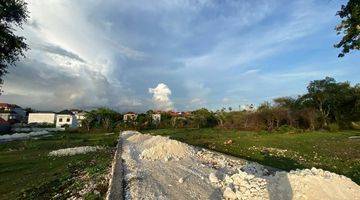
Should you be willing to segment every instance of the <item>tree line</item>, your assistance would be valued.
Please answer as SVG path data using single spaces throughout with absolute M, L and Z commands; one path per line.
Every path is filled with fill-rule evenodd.
M 96 129 L 116 130 L 133 129 L 141 130 L 145 129 L 166 128 L 199 128 L 214 127 L 226 129 L 231 129 L 255 131 L 300 131 L 326 129 L 332 131 L 336 131 L 342 129 L 359 128 L 360 114 L 360 84 L 352 86 L 349 82 L 338 82 L 333 78 L 327 77 L 323 79 L 311 81 L 308 85 L 306 93 L 295 97 L 282 97 L 274 99 L 272 102 L 265 102 L 261 104 L 255 109 L 234 111 L 232 108 L 214 111 L 210 111 L 204 108 L 193 111 L 185 115 L 172 115 L 166 111 L 161 114 L 161 121 L 155 123 L 151 115 L 155 112 L 150 110 L 145 113 L 139 114 L 136 120 L 124 122 L 121 114 L 109 109 L 102 108 L 88 112 L 82 126 L 85 130 Z

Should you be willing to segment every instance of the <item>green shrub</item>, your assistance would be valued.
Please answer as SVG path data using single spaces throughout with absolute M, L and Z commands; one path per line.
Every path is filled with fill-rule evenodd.
M 331 132 L 338 132 L 340 129 L 339 125 L 336 123 L 332 123 L 327 126 L 327 130 Z

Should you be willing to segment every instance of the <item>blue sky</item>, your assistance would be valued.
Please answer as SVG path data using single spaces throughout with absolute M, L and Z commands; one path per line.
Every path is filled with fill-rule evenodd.
M 252 1 L 230 0 L 159 0 L 155 1 L 95 0 L 38 0 L 29 2 L 30 18 L 28 24 L 18 32 L 26 37 L 31 49 L 6 77 L 1 101 L 13 102 L 25 107 L 29 106 L 41 110 L 58 110 L 66 108 L 90 108 L 104 106 L 123 111 L 143 111 L 149 109 L 165 109 L 186 110 L 206 107 L 214 110 L 224 107 L 240 108 L 239 106 L 252 103 L 257 104 L 282 96 L 292 96 L 304 93 L 309 81 L 330 76 L 339 81 L 349 81 L 354 84 L 360 82 L 360 52 L 353 52 L 342 58 L 336 57 L 340 50 L 332 47 L 341 38 L 335 34 L 334 27 L 339 21 L 336 12 L 347 1 L 309 0 L 296 1 L 280 0 L 256 0 Z

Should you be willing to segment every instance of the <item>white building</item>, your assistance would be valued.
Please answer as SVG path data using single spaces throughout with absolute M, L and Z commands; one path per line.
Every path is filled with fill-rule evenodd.
M 137 114 L 136 114 L 132 112 L 127 112 L 129 113 L 124 114 L 123 118 L 124 122 L 131 121 L 135 121 L 137 118 Z
M 79 128 L 80 127 L 81 127 L 82 122 L 85 118 L 85 116 L 86 112 L 78 112 L 73 114 L 75 115 Z
M 6 121 L 14 120 L 18 120 L 19 117 L 18 117 L 17 113 L 13 112 L 1 112 L 0 114 L 0 118 L 4 119 Z
M 152 121 L 155 125 L 156 124 L 160 123 L 161 119 L 161 114 L 157 113 L 158 114 L 152 114 Z
M 13 104 L 4 103 L 0 103 L 0 117 L 6 121 L 21 122 L 25 121 L 26 119 L 26 111 L 17 105 Z
M 28 120 L 28 124 L 54 124 L 55 122 L 56 114 L 54 113 L 29 113 Z
M 78 122 L 75 115 L 71 114 L 57 114 L 56 117 L 56 127 L 63 127 L 67 126 L 71 128 L 74 128 L 78 126 Z

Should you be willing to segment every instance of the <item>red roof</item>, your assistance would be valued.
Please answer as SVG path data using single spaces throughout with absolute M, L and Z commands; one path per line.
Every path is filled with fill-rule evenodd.
M 1 103 L 0 104 L 0 108 L 14 108 L 19 107 L 19 106 L 15 104 Z

